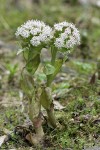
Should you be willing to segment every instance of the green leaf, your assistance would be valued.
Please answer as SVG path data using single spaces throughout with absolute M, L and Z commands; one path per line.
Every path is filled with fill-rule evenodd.
M 55 67 L 50 64 L 46 64 L 44 67 L 44 72 L 46 75 L 50 75 L 54 73 L 55 71 Z
M 26 68 L 29 73 L 34 74 L 38 67 L 40 63 L 40 54 L 38 54 L 33 57 L 34 58 L 29 59 L 28 63 L 26 64 Z
M 36 72 L 36 74 L 34 76 L 37 80 L 39 83 L 47 81 L 46 80 L 46 75 L 45 74 L 40 72 Z
M 40 99 L 41 105 L 46 109 L 50 109 L 51 101 L 51 99 L 49 95 L 50 95 L 48 90 L 48 93 L 45 88 L 42 90 L 42 93 Z
M 63 59 L 58 59 L 60 60 L 56 60 L 55 64 L 54 68 L 55 66 L 55 70 L 53 74 L 49 75 L 47 75 L 47 86 L 50 86 L 51 83 L 54 79 L 60 70 L 62 66 L 63 62 Z
M 24 56 L 26 55 L 25 60 L 26 58 L 26 67 L 27 71 L 33 75 L 36 71 L 37 70 L 40 63 L 40 55 L 41 49 L 33 48 L 35 47 L 30 47 L 28 51 L 26 51 L 26 54 Z M 24 50 L 24 52 L 25 52 L 25 51 Z
M 21 87 L 24 93 L 30 98 L 32 97 L 34 90 L 34 82 L 32 78 L 33 77 L 28 76 L 30 75 L 25 74 L 25 76 L 24 74 L 20 80 Z

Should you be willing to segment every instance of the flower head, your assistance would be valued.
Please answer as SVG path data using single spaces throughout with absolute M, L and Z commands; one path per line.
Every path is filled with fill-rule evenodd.
M 23 39 L 27 39 L 29 40 L 29 44 L 30 42 L 33 46 L 37 46 L 39 45 L 43 42 L 45 43 L 50 40 L 53 36 L 52 35 L 52 28 L 44 23 L 44 22 L 36 20 L 30 20 L 28 21 L 19 27 L 18 28 L 15 34 L 17 38 L 18 37 L 21 37 L 22 41 Z
M 59 48 L 59 49 L 63 48 L 67 48 L 67 49 L 71 48 L 75 45 L 79 45 L 80 43 L 80 35 L 78 30 L 75 26 L 74 24 L 69 23 L 65 21 L 66 22 L 62 22 L 54 25 L 55 34 L 56 33 L 58 33 L 54 43 L 55 47 Z

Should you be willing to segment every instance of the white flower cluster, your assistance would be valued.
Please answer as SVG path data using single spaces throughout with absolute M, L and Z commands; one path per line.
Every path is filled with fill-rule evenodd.
M 80 43 L 80 35 L 78 30 L 75 26 L 75 25 L 72 24 L 65 21 L 66 22 L 62 22 L 54 25 L 54 32 L 51 27 L 45 24 L 44 22 L 36 20 L 30 20 L 28 21 L 19 27 L 18 28 L 15 34 L 16 34 L 17 37 L 21 37 L 22 41 L 23 39 L 27 39 L 27 43 L 29 41 L 30 44 L 34 46 L 37 46 L 43 43 L 45 43 L 51 40 L 52 39 L 54 39 L 54 43 L 55 47 L 59 48 L 59 49 L 63 48 L 67 48 L 67 49 L 71 48 L 75 45 L 81 44 Z
M 39 45 L 43 42 L 45 42 L 45 43 L 50 40 L 53 36 L 52 35 L 52 28 L 44 23 L 44 22 L 36 20 L 30 20 L 28 21 L 19 27 L 18 28 L 15 34 L 18 38 L 19 36 L 23 38 L 23 39 L 27 39 L 28 38 L 30 43 L 34 46 L 38 46 Z
M 58 30 L 59 35 L 55 40 L 54 44 L 57 48 L 61 49 L 62 48 L 68 48 L 68 49 L 73 47 L 75 45 L 79 45 L 80 43 L 80 35 L 78 30 L 75 26 L 75 25 L 72 24 L 65 21 L 66 22 L 62 22 L 54 25 L 54 29 L 56 33 Z

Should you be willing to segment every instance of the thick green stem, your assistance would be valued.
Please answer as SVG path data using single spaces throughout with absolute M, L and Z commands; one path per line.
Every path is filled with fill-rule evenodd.
M 42 125 L 37 128 L 35 128 L 35 131 L 37 135 L 41 138 L 44 136 L 44 133 Z
M 56 122 L 57 124 L 56 119 L 54 113 L 54 106 L 52 100 L 51 88 L 49 87 L 45 87 L 47 88 L 43 87 L 41 97 L 40 96 L 41 105 L 46 109 L 48 117 L 48 121 L 52 126 L 53 127 L 55 128 L 56 126 Z
M 39 89 L 38 88 L 34 88 L 33 92 L 32 93 L 31 98 L 29 100 L 29 115 L 30 119 L 32 122 L 35 130 L 36 136 L 38 139 L 37 141 L 42 139 L 44 135 L 44 132 L 42 127 L 43 119 L 41 111 L 41 106 L 39 98 L 39 94 L 38 96 L 39 92 Z
M 47 109 L 48 120 L 53 127 L 56 128 L 57 127 L 57 123 L 54 113 L 54 107 L 52 102 L 50 109 Z
M 31 121 L 32 121 L 36 134 L 40 139 L 44 136 L 44 132 L 42 127 L 42 123 L 43 121 L 42 116 L 39 109 L 40 109 L 39 106 L 40 105 L 36 103 L 38 102 L 34 102 L 34 100 L 30 100 L 29 107 L 29 116 Z
M 34 118 L 33 123 L 35 130 L 36 133 L 39 138 L 43 138 L 44 134 L 43 127 L 42 128 L 42 123 L 43 121 L 41 111 L 38 116 L 39 117 Z
M 42 126 L 43 120 L 41 112 L 41 106 L 39 97 L 39 93 L 38 88 L 35 87 L 34 83 L 33 76 L 38 68 L 40 63 L 40 56 L 39 52 L 34 51 L 34 54 L 33 51 L 29 50 L 29 53 L 27 54 L 26 67 L 25 65 L 26 72 L 29 72 L 23 76 L 23 73 L 22 75 L 22 79 L 21 84 L 22 82 L 22 87 L 29 100 L 29 117 L 33 124 L 33 126 L 35 130 L 35 134 L 33 135 L 34 134 L 29 134 L 28 133 L 27 138 L 32 144 L 36 144 L 38 143 L 43 139 L 44 133 Z
M 51 57 L 52 55 L 51 61 L 51 65 L 53 65 L 54 67 L 55 64 L 57 52 L 57 50 L 52 47 L 51 50 Z
M 47 76 L 47 87 L 50 87 L 52 82 L 60 70 L 62 66 L 64 60 L 62 59 L 60 59 L 56 61 L 56 57 L 57 51 L 55 50 L 54 52 L 53 49 L 51 49 L 52 57 L 51 62 L 52 66 L 53 64 L 55 68 L 56 69 L 54 73 L 50 75 Z M 48 117 L 48 120 L 50 123 L 54 128 L 57 127 L 57 123 L 54 113 L 54 107 L 52 101 L 52 97 L 53 96 L 50 96 L 51 94 L 50 95 L 48 91 L 46 95 L 47 95 L 47 97 L 51 97 L 51 98 L 48 98 L 48 103 L 50 103 L 50 108 L 46 108 L 47 113 Z
M 40 141 L 42 141 L 44 136 L 44 132 L 42 126 L 42 122 L 43 122 L 42 118 L 42 114 L 40 112 L 39 115 L 36 117 L 35 118 L 33 113 L 32 115 L 32 109 L 31 108 L 33 107 L 30 107 L 30 115 L 29 115 L 32 122 L 35 130 L 35 134 L 30 133 L 28 134 L 27 134 L 26 138 L 31 144 L 36 145 L 40 143 Z

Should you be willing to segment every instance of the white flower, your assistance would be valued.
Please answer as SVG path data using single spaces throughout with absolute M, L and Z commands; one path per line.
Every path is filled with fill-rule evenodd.
M 60 38 L 56 38 L 56 39 L 55 43 L 54 43 L 56 47 L 60 49 L 60 48 L 64 47 L 64 40 L 63 40 Z
M 77 44 L 77 43 L 74 37 L 71 37 L 66 43 L 66 48 L 71 48 L 72 46 L 72 49 L 74 45 Z
M 35 31 L 33 27 L 30 31 L 30 32 L 32 35 L 36 35 L 41 32 L 41 29 L 37 28 L 35 28 Z
M 30 36 L 30 32 L 26 29 L 22 27 L 18 27 L 16 34 L 15 32 L 16 37 L 21 36 L 24 38 L 28 38 Z
M 55 33 L 58 32 L 58 38 L 57 36 L 54 43 L 55 47 L 56 47 L 60 49 L 63 48 L 67 48 L 67 49 L 71 48 L 75 45 L 79 45 L 80 43 L 80 35 L 78 29 L 74 26 L 76 25 L 67 22 L 63 22 L 61 23 L 55 24 L 54 27 Z
M 68 26 L 68 22 L 65 21 L 54 25 L 55 30 L 60 31 L 62 31 L 63 27 L 67 27 Z
M 45 42 L 50 41 L 51 38 L 53 38 L 52 33 L 52 28 L 44 23 L 44 22 L 36 20 L 30 20 L 28 21 L 22 25 L 20 25 L 22 26 L 18 28 L 15 34 L 16 34 L 17 38 L 19 36 L 23 38 L 22 41 L 24 38 L 28 38 L 30 44 L 31 43 L 33 46 L 37 46 L 41 44 L 41 42 L 47 43 Z
M 48 26 L 46 26 L 43 30 L 41 34 L 40 35 L 40 41 L 45 42 L 49 41 L 52 37 L 53 39 L 52 32 L 52 28 L 51 28 Z
M 34 46 L 38 46 L 40 44 L 40 40 L 39 37 L 35 36 L 30 40 L 30 43 Z
M 71 33 L 71 28 L 69 27 L 65 29 L 65 33 L 66 35 L 70 35 Z

